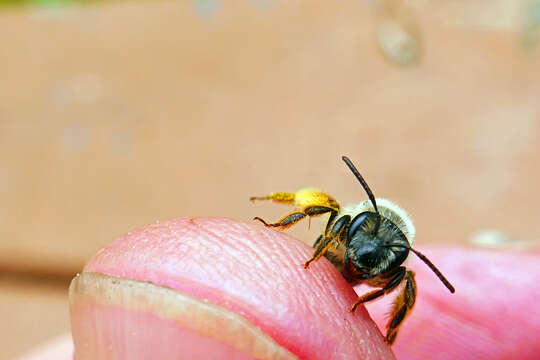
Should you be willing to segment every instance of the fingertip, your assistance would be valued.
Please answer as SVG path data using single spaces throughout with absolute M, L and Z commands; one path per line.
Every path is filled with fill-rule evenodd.
M 123 288 L 105 292 L 106 298 L 126 299 L 125 287 L 130 280 L 135 282 L 131 289 L 140 287 L 142 283 L 174 291 L 173 298 L 178 294 L 212 306 L 223 312 L 236 315 L 268 337 L 279 347 L 298 358 L 313 359 L 359 358 L 368 359 L 393 358 L 392 352 L 362 306 L 353 314 L 348 310 L 358 297 L 332 265 L 325 258 L 304 269 L 302 262 L 311 257 L 312 249 L 285 234 L 261 226 L 220 218 L 190 218 L 156 223 L 123 236 L 95 255 L 84 268 L 85 273 L 94 273 L 113 278 Z M 204 336 L 213 338 L 238 350 L 239 346 L 235 337 L 219 337 L 226 323 L 210 325 L 206 321 L 199 327 L 193 325 L 194 320 L 184 320 L 183 325 L 199 334 L 205 330 Z M 76 316 L 93 308 L 94 315 L 107 311 L 92 304 L 75 309 L 74 319 L 83 330 L 89 320 Z M 140 299 L 130 306 L 128 317 L 140 319 L 140 310 L 152 313 L 154 309 L 141 303 Z M 182 344 L 182 335 L 178 332 L 168 332 L 169 340 Z M 153 324 L 156 334 L 160 333 L 159 325 L 146 319 L 147 322 L 131 322 L 133 326 Z M 120 303 L 120 312 L 116 317 L 126 323 L 125 303 Z M 239 349 L 252 356 L 253 346 Z M 182 306 L 171 302 L 166 307 L 174 309 Z M 202 304 L 197 304 L 191 311 L 199 311 Z M 76 351 L 82 343 L 75 338 Z M 206 314 L 198 318 L 211 319 Z M 115 329 L 117 334 L 127 329 Z M 100 293 L 94 289 L 89 293 Z

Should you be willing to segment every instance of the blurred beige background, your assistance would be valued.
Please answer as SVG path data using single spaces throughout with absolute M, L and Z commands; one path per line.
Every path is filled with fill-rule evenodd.
M 540 238 L 538 215 L 540 166 L 540 52 L 537 47 L 538 27 L 528 15 L 533 2 L 477 1 L 466 4 L 456 1 L 377 2 L 348 0 L 336 2 L 306 0 L 206 1 L 129 1 L 41 7 L 23 5 L 0 7 L 0 215 L 0 334 L 3 346 L 0 359 L 8 359 L 55 335 L 69 330 L 66 290 L 69 280 L 95 251 L 123 233 L 155 221 L 184 216 L 223 216 L 249 221 L 257 215 L 274 221 L 290 209 L 276 204 L 250 203 L 247 197 L 275 191 L 294 191 L 306 185 L 324 188 L 343 203 L 362 201 L 366 195 L 340 160 L 342 154 L 352 158 L 378 197 L 394 199 L 411 213 L 417 226 L 417 243 L 465 243 L 481 229 L 497 229 L 511 238 L 534 241 Z M 316 238 L 318 226 L 304 222 L 290 232 L 309 244 Z

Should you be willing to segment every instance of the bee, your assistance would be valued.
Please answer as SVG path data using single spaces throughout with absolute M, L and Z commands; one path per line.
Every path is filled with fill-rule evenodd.
M 415 228 L 412 221 L 405 211 L 389 200 L 375 197 L 368 185 L 357 169 L 347 157 L 343 155 L 342 159 L 360 183 L 368 196 L 368 200 L 343 207 L 331 196 L 317 189 L 311 188 L 301 189 L 295 193 L 276 192 L 260 197 L 251 197 L 250 201 L 261 200 L 271 200 L 275 202 L 294 205 L 296 210 L 288 214 L 275 223 L 268 223 L 259 217 L 254 218 L 266 226 L 283 230 L 292 226 L 304 218 L 330 214 L 323 232 L 315 242 L 313 256 L 303 265 L 306 269 L 314 262 L 324 256 L 338 269 L 346 280 L 352 285 L 364 283 L 376 289 L 359 297 L 349 311 L 354 312 L 359 305 L 379 298 L 399 288 L 401 289 L 394 301 L 386 328 L 385 340 L 390 346 L 394 343 L 400 326 L 413 308 L 417 293 L 417 289 L 414 272 L 406 268 L 405 261 L 411 252 L 420 258 L 438 277 L 451 293 L 455 292 L 454 287 L 425 255 L 412 248 L 415 234 Z

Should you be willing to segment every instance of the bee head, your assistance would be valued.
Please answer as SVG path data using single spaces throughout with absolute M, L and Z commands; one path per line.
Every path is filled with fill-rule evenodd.
M 368 278 L 392 268 L 397 267 L 404 262 L 409 253 L 409 249 L 405 247 L 409 245 L 407 238 L 399 228 L 389 220 L 374 212 L 367 211 L 359 214 L 351 221 L 348 231 L 348 241 L 345 254 L 345 262 L 346 266 L 350 271 L 363 278 Z
M 373 206 L 374 211 L 367 211 L 359 214 L 350 222 L 347 247 L 345 254 L 345 266 L 359 277 L 367 279 L 387 269 L 399 266 L 407 257 L 410 250 L 417 256 L 432 270 L 451 293 L 456 292 L 454 288 L 444 276 L 427 257 L 417 250 L 412 248 L 404 233 L 392 222 L 379 213 L 375 197 L 364 179 L 348 157 L 342 155 L 342 159 L 361 184 Z

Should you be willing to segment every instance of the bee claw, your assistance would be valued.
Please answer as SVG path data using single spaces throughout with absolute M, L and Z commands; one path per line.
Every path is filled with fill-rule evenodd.
M 393 345 L 393 344 L 395 341 L 397 334 L 396 330 L 391 332 L 387 333 L 385 337 L 384 338 L 385 343 L 386 343 L 389 345 Z

